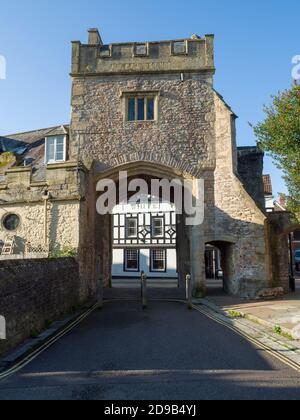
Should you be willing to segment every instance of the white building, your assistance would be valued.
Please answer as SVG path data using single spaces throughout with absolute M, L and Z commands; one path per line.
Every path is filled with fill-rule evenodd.
M 113 260 L 112 275 L 114 279 L 131 278 L 136 278 L 140 277 L 143 271 L 149 278 L 160 278 L 177 279 L 177 260 L 176 239 L 177 235 L 176 228 L 176 211 L 174 205 L 166 202 L 160 203 L 151 203 L 147 199 L 138 204 L 120 204 L 115 207 L 113 213 Z
M 267 212 L 274 212 L 275 208 L 275 198 L 273 192 L 272 182 L 271 177 L 270 175 L 264 175 L 263 178 L 264 187 L 265 201 L 265 208 Z

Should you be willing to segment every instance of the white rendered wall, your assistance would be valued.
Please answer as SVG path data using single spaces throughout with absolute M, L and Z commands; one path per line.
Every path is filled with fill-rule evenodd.
M 121 204 L 115 206 L 113 210 L 113 214 L 117 214 L 140 213 L 147 213 L 164 212 L 175 211 L 176 209 L 175 205 L 172 203 L 165 202 L 159 203 L 158 202 L 148 203 L 147 200 L 149 199 L 145 199 L 145 202 L 140 204 L 130 204 L 130 201 L 127 205 Z
M 113 249 L 113 256 L 112 277 L 140 277 L 142 270 L 146 273 L 149 278 L 177 278 L 177 258 L 176 249 L 167 249 L 167 272 L 150 272 L 150 249 L 140 249 L 140 272 L 130 272 L 124 271 L 124 249 Z
M 274 197 L 272 196 L 266 196 L 265 199 L 266 205 L 266 209 L 274 209 L 275 205 L 274 207 Z

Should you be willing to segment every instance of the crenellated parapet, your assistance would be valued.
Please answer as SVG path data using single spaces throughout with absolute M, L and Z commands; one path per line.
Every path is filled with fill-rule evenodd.
M 33 169 L 31 166 L 25 167 L 18 166 L 6 170 L 0 184 L 1 198 L 1 203 L 9 204 L 27 202 L 27 203 L 42 202 L 45 192 L 51 194 L 51 200 L 79 200 L 83 198 L 84 192 L 82 187 L 85 170 L 78 162 L 65 162 L 45 166 L 45 179 L 36 182 L 33 176 Z
M 205 72 L 214 73 L 215 69 L 214 64 L 214 35 L 206 35 L 202 37 L 194 35 L 189 39 L 184 39 L 164 41 L 146 42 L 117 43 L 104 45 L 100 35 L 97 29 L 93 29 L 89 31 L 89 44 L 83 44 L 79 41 L 72 42 L 72 69 L 71 73 L 74 77 L 90 75 L 149 73 L 198 72 Z

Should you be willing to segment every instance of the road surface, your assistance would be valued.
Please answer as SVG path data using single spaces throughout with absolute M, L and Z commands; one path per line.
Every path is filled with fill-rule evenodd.
M 275 359 L 263 350 L 256 348 L 245 339 L 225 327 L 214 322 L 196 311 L 188 311 L 182 303 L 151 302 L 148 311 L 142 311 L 139 303 L 127 302 L 106 304 L 103 311 L 94 312 L 80 325 L 18 373 L 0 382 L 0 400 L 32 399 L 115 400 L 153 400 L 254 399 L 300 399 L 300 374 Z

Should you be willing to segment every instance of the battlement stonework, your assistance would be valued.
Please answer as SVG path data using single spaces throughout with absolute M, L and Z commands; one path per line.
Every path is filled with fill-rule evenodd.
M 97 30 L 93 29 L 89 31 L 89 44 L 82 44 L 79 40 L 72 43 L 72 77 L 92 75 L 133 74 L 139 73 L 141 74 L 159 72 L 193 72 L 206 71 L 210 73 L 214 72 L 214 54 L 213 35 L 207 35 L 203 38 L 195 36 L 189 39 L 185 39 L 169 41 L 160 41 L 140 43 L 119 43 L 104 45 L 100 36 Z

